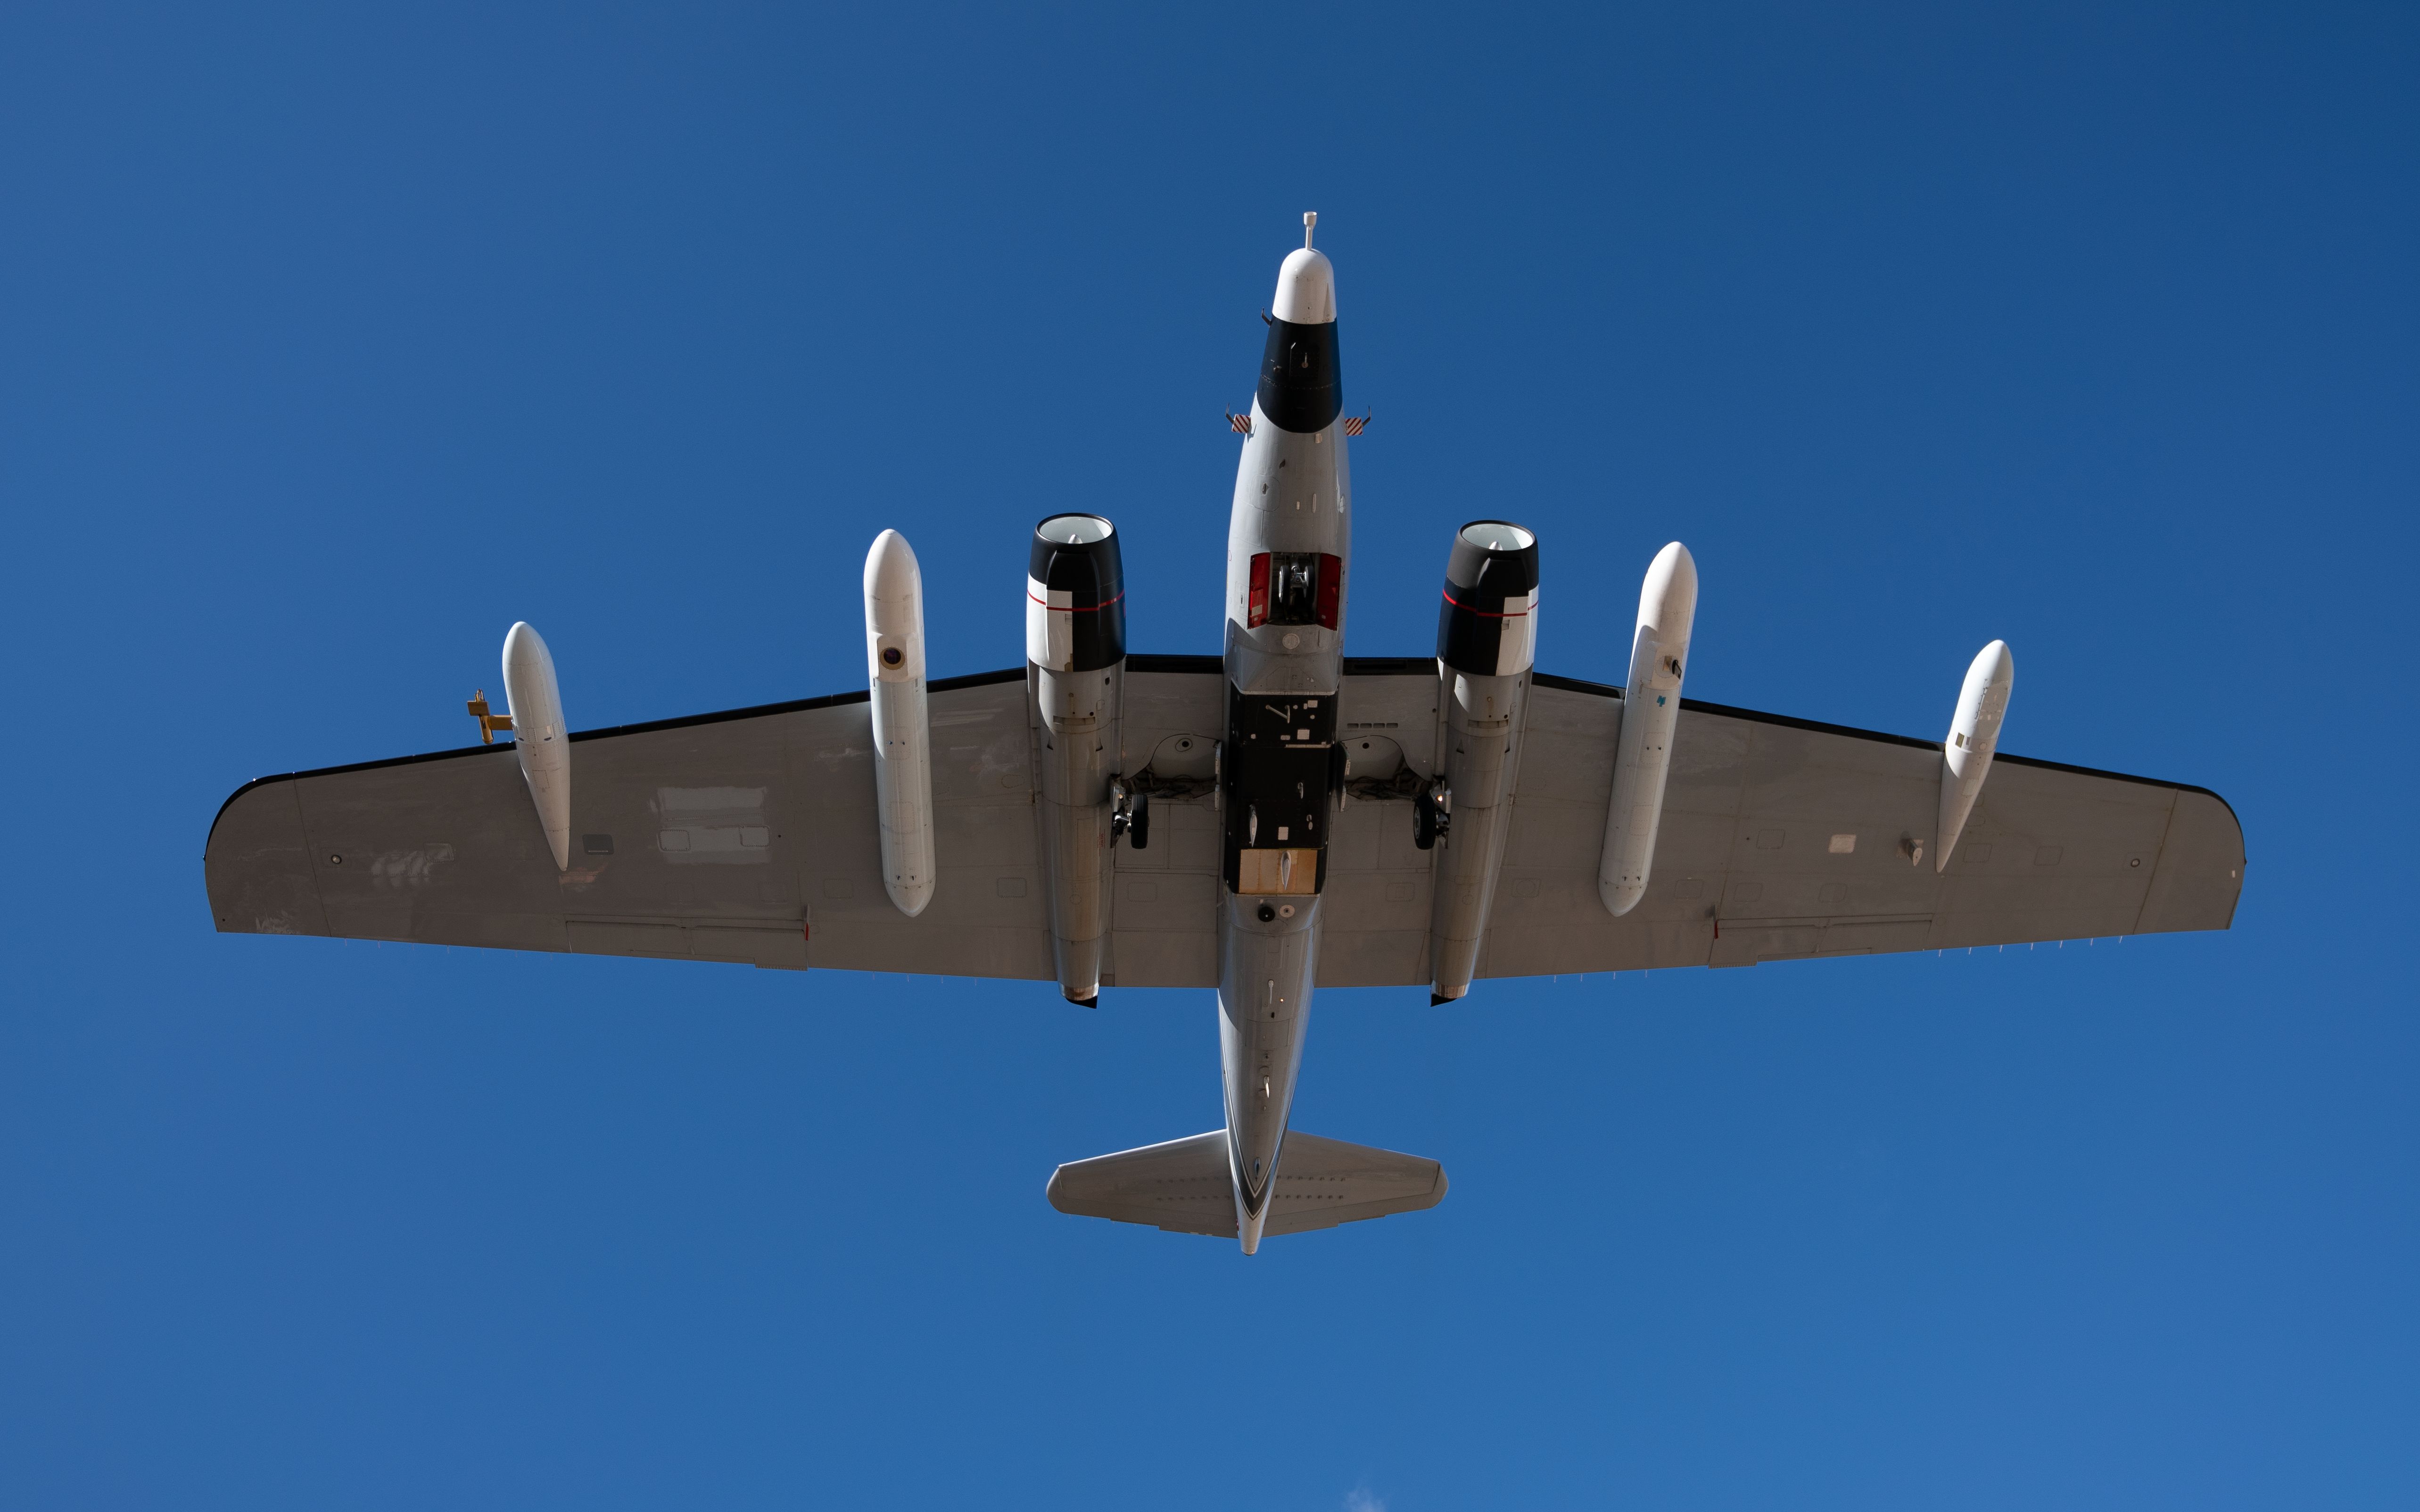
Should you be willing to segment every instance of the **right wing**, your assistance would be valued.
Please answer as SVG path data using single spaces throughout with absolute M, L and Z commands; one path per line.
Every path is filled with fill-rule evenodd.
M 1599 903 L 1596 885 L 1621 700 L 1608 687 L 1541 677 L 1534 690 L 1512 827 L 1480 975 L 1540 975 L 1921 950 L 2228 928 L 2240 894 L 2244 860 L 2241 826 L 2226 803 L 2209 790 L 2000 754 L 1945 873 L 1932 851 L 1911 855 L 1935 829 L 1942 757 L 1939 744 L 1686 701 L 1679 722 L 1650 891 L 1631 914 L 1616 919 Z
M 2209 790 L 2000 754 L 1946 874 L 1900 847 L 1931 838 L 1938 796 L 1939 744 L 1685 700 L 1679 722 L 1650 891 L 1630 914 L 1615 918 L 1600 903 L 1596 883 L 1622 705 L 1619 688 L 1538 673 L 1530 690 L 1510 833 L 1478 973 L 1481 977 L 1575 974 L 2228 928 L 2242 884 L 2242 832 L 2227 805 Z M 1342 710 L 1355 773 L 1332 839 L 1319 968 L 1321 986 L 1413 985 L 1427 981 L 1433 854 L 1413 848 L 1410 796 L 1434 770 L 1438 681 L 1433 662 L 1348 661 Z

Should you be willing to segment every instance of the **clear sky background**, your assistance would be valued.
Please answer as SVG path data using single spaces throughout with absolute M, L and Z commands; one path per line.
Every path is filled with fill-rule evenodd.
M 2405 1508 L 2420 1502 L 2420 1027 L 2411 986 L 2420 26 L 2407 7 L 1151 8 L 977 10 L 17 6 L 0 13 L 0 486 L 10 852 L 0 898 L 0 1504 L 22 1508 L 952 1507 Z M 1099 510 L 1123 529 L 1138 650 L 1215 653 L 1232 471 L 1275 269 L 1311 208 L 1337 265 L 1359 510 L 1350 652 L 1425 655 L 1450 530 L 1503 515 L 1542 535 L 1544 671 L 1619 679 L 1640 572 L 1676 536 L 1704 574 L 1689 691 L 1702 699 L 1938 738 L 1974 650 L 2004 636 L 2020 665 L 2005 749 L 2213 787 L 2242 816 L 2252 863 L 2233 932 L 2019 950 L 1482 985 L 1447 1010 L 1412 989 L 1322 994 L 1295 1124 L 1442 1158 L 1453 1193 L 1437 1211 L 1273 1242 L 1264 1251 L 1056 1214 L 1042 1195 L 1055 1164 L 1217 1125 L 1215 1011 L 1208 994 L 1112 990 L 1088 1013 L 1052 988 L 213 934 L 199 861 L 219 802 L 253 776 L 457 746 L 516 617 L 546 632 L 575 725 L 606 725 L 861 687 L 860 563 L 878 528 L 902 528 L 922 555 L 937 676 L 1016 664 L 1026 532 L 1046 511 Z

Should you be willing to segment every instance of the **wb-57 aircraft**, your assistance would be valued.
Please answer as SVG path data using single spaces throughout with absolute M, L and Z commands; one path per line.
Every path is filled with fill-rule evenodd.
M 1222 656 L 1128 655 L 1119 532 L 1098 515 L 1059 514 L 1035 528 L 1026 578 L 1026 665 L 928 682 L 918 563 L 906 539 L 885 530 L 864 564 L 868 687 L 824 698 L 575 733 L 568 728 L 549 648 L 527 624 L 504 640 L 505 716 L 475 698 L 482 746 L 256 780 L 225 802 L 207 842 L 207 888 L 219 930 L 837 969 L 1049 980 L 1087 1006 L 1104 987 L 1217 988 L 1224 1129 L 1060 1166 L 1047 1191 L 1060 1211 L 1238 1240 L 1248 1255 L 1265 1238 L 1435 1206 L 1448 1185 L 1437 1162 L 1288 1130 L 1315 986 L 1427 986 L 1435 1005 L 1461 1000 L 1478 978 L 1619 971 L 2227 928 L 2242 885 L 2242 832 L 2211 791 L 1996 753 L 2014 663 L 1998 640 L 1976 656 L 1939 743 L 1683 700 L 1698 569 L 1676 541 L 1647 570 L 1625 681 L 1617 687 L 1535 672 L 1541 551 L 1532 532 L 1508 520 L 1470 522 L 1450 543 L 1435 658 L 1345 658 L 1353 506 L 1341 392 L 1334 268 L 1305 238 L 1282 261 L 1271 308 L 1231 508 Z

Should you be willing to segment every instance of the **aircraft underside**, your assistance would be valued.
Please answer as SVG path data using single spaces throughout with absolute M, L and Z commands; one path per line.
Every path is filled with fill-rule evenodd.
M 1435 1206 L 1448 1185 L 1437 1161 L 1288 1131 L 1316 985 L 1419 985 L 1447 1006 L 1484 977 L 1700 965 L 2228 926 L 2242 882 L 2242 834 L 2228 808 L 2204 790 L 1998 754 L 2014 656 L 1997 640 L 1974 658 L 1942 741 L 1880 734 L 1683 700 L 1698 594 L 1697 564 L 1676 541 L 1650 563 L 1621 686 L 1536 673 L 1539 540 L 1513 521 L 1473 520 L 1450 544 L 1434 659 L 1346 660 L 1353 504 L 1331 268 L 1306 219 L 1271 301 L 1231 509 L 1221 657 L 1130 656 L 1118 531 L 1101 516 L 1060 514 L 1038 524 L 1029 553 L 1024 670 L 932 682 L 925 677 L 921 570 L 905 538 L 884 531 L 866 559 L 867 691 L 615 730 L 568 732 L 549 648 L 526 624 L 506 638 L 507 716 L 474 699 L 481 747 L 248 783 L 213 824 L 205 869 L 219 929 L 853 969 L 1055 980 L 1069 1001 L 1094 1005 L 1103 986 L 1216 986 L 1225 1128 L 1060 1166 L 1047 1194 L 1061 1211 L 1235 1239 L 1249 1254 L 1266 1237 Z

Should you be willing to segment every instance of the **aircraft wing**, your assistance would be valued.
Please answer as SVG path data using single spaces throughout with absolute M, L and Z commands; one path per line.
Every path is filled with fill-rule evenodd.
M 513 752 L 503 744 L 260 780 L 231 796 L 212 828 L 205 868 L 219 930 L 717 961 L 800 969 L 812 966 L 1047 980 L 1053 975 L 1035 829 L 1025 674 L 1013 671 L 929 684 L 940 886 L 920 918 L 900 916 L 882 886 L 865 693 L 572 734 L 573 867 L 558 875 Z
M 1930 850 L 1916 862 L 1901 842 L 1931 838 L 1938 798 L 1939 744 L 1684 700 L 1649 890 L 1637 908 L 1617 919 L 1602 907 L 1596 885 L 1622 698 L 1613 687 L 1538 673 L 1525 726 L 1511 832 L 1477 975 L 1505 977 L 1700 965 L 2228 928 L 2242 888 L 2242 832 L 2229 806 L 2209 790 L 1999 754 L 1946 874 Z M 1331 860 L 1319 979 L 1323 985 L 1426 983 L 1427 857 L 1411 848 L 1409 814 L 1402 804 L 1355 802 L 1340 819 Z M 1437 697 L 1433 665 L 1348 676 L 1342 710 L 1356 738 L 1401 736 L 1405 764 L 1426 773 Z
M 900 916 L 882 887 L 864 692 L 572 735 L 573 867 L 558 874 L 512 752 L 500 745 L 260 779 L 229 798 L 209 837 L 205 874 L 218 929 L 823 968 L 1051 980 L 1025 675 L 1014 670 L 930 684 L 939 887 L 920 918 Z M 1577 973 L 2227 927 L 2242 883 L 2242 836 L 2230 810 L 2208 791 L 1999 755 L 1947 874 L 1900 854 L 1903 837 L 1930 837 L 1936 797 L 1936 744 L 1684 702 L 1652 887 L 1631 916 L 1606 915 L 1594 890 L 1621 703 L 1618 689 L 1540 674 L 1533 687 L 1509 843 L 1480 975 Z M 1125 747 L 1153 805 L 1149 848 L 1117 847 L 1108 984 L 1214 987 L 1219 841 L 1211 761 L 1225 713 L 1217 657 L 1130 656 L 1125 679 Z M 1348 660 L 1341 719 L 1354 769 L 1332 838 L 1318 981 L 1328 986 L 1426 983 L 1431 854 L 1413 847 L 1409 797 L 1431 769 L 1437 720 L 1435 663 L 1412 658 Z

